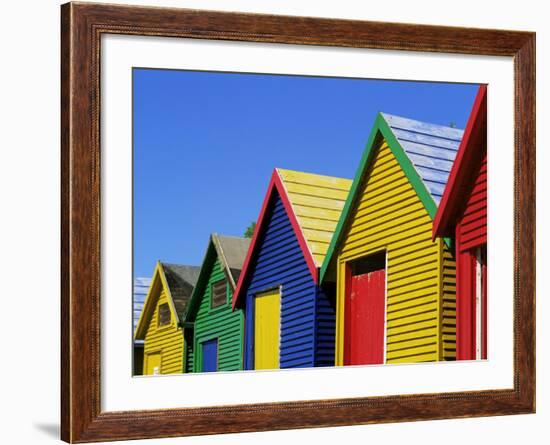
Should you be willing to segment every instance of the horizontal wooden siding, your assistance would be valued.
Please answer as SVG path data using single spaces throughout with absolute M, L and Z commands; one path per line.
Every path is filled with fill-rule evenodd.
M 218 307 L 211 309 L 211 292 L 212 284 L 226 278 L 219 259 L 216 259 L 209 276 L 208 283 L 205 287 L 205 291 L 202 297 L 195 321 L 194 330 L 194 372 L 201 372 L 201 343 L 218 337 L 218 371 L 224 371 L 243 370 L 242 352 L 243 346 L 243 330 L 244 322 L 242 309 L 233 312 L 230 303 L 232 295 L 229 285 L 226 303 Z
M 184 372 L 188 373 L 193 372 L 194 360 L 194 340 L 193 329 L 184 329 L 185 349 Z
M 442 358 L 445 360 L 456 360 L 456 262 L 455 255 L 440 238 L 440 242 L 443 248 L 442 255 L 442 275 L 441 279 L 442 287 L 442 323 L 441 328 L 442 350 Z
M 459 249 L 462 251 L 476 247 L 487 242 L 487 161 L 485 156 L 475 180 L 474 184 L 467 201 L 465 207 L 459 226 L 460 236 L 459 234 L 460 244 Z
M 387 144 L 383 142 L 375 152 L 358 200 L 342 243 L 339 256 L 338 301 L 341 310 L 346 290 L 340 278 L 345 276 L 345 263 L 370 254 L 387 250 L 386 363 L 434 361 L 441 359 L 440 343 L 441 315 L 441 245 L 431 240 L 432 220 Z M 339 347 L 343 346 L 343 326 L 339 315 Z M 341 364 L 343 359 L 341 349 L 337 357 Z
M 184 346 L 182 329 L 177 326 L 175 315 L 171 312 L 171 321 L 169 325 L 158 328 L 158 309 L 160 305 L 169 303 L 165 289 L 162 289 L 153 314 L 150 321 L 145 338 L 144 356 L 147 357 L 147 353 L 157 352 L 161 352 L 161 374 L 183 373 L 183 350 Z
M 265 229 L 258 241 L 258 247 L 253 261 L 246 291 L 246 312 L 245 369 L 254 369 L 254 299 L 256 294 L 281 286 L 281 329 L 280 368 L 307 367 L 314 367 L 314 349 L 316 288 L 293 229 L 280 197 L 276 194 L 271 199 L 269 212 L 266 216 Z
M 334 366 L 335 326 L 335 287 L 327 284 L 324 289 L 318 289 L 316 307 L 316 315 L 315 345 L 316 351 L 315 362 L 315 366 Z

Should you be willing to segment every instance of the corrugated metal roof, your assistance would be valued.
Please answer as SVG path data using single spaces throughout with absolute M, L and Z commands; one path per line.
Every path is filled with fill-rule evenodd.
M 464 132 L 460 129 L 427 123 L 388 114 L 381 113 L 391 130 L 413 164 L 415 168 L 435 202 L 438 206 L 441 199 Z
M 280 177 L 307 244 L 318 267 L 322 265 L 328 248 L 352 184 L 350 179 L 327 176 L 282 169 L 275 169 Z
M 142 311 L 149 287 L 151 282 L 151 278 L 143 277 L 138 277 L 134 279 L 133 296 L 133 332 L 135 332 L 140 315 Z

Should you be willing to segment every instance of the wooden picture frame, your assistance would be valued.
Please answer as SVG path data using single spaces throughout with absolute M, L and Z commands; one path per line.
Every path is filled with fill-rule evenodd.
M 528 413 L 535 410 L 535 33 L 525 32 L 266 15 L 96 4 L 69 3 L 61 6 L 61 148 L 61 234 L 61 438 L 69 443 L 269 430 Z M 216 407 L 120 412 L 102 412 L 100 402 L 100 281 L 100 76 L 101 35 L 118 34 L 362 48 L 506 56 L 513 56 L 515 73 L 514 284 L 514 383 L 513 389 L 256 404 Z

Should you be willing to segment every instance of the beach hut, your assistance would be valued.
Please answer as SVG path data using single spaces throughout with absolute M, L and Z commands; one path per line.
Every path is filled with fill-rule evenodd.
M 455 360 L 455 261 L 447 240 L 439 239 L 432 241 L 432 223 L 463 134 L 462 130 L 379 113 L 376 118 L 351 189 L 321 270 L 321 284 L 332 282 L 337 284 L 335 365 L 348 365 Z
M 144 340 L 143 374 L 148 375 L 182 373 L 185 369 L 184 356 L 184 331 L 182 326 L 183 318 L 199 273 L 199 267 L 163 263 L 158 262 L 156 266 L 135 333 L 135 340 Z
M 455 242 L 457 307 L 456 306 L 457 330 L 457 360 L 487 359 L 487 314 L 486 310 L 487 300 L 487 117 L 486 86 L 481 86 L 479 90 L 453 167 L 434 221 L 433 230 L 433 237 L 453 237 Z
M 205 372 L 243 370 L 243 342 L 244 316 L 242 311 L 232 311 L 231 301 L 247 250 L 251 240 L 246 238 L 223 236 L 213 233 L 210 238 L 197 282 L 192 294 L 184 324 L 187 332 L 193 332 L 193 341 L 186 344 L 187 366 L 187 372 Z
M 141 277 L 137 277 L 134 279 L 133 298 L 133 332 L 135 332 L 143 307 L 151 281 L 151 278 Z M 143 371 L 144 344 L 144 340 L 134 340 L 133 359 L 133 375 L 142 375 Z
M 334 302 L 331 293 L 332 289 L 321 289 L 318 285 L 318 271 L 323 260 L 351 184 L 350 180 L 275 168 L 266 194 L 233 300 L 233 307 L 237 310 L 241 308 L 245 311 L 245 369 L 271 369 L 301 367 L 328 366 L 334 365 Z

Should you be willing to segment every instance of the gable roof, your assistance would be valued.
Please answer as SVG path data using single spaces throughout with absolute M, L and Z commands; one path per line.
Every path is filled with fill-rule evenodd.
M 475 166 L 479 166 L 486 154 L 487 126 L 487 85 L 481 85 L 476 96 L 460 147 L 458 152 L 433 223 L 433 238 L 453 235 L 453 224 L 457 217 L 463 203 L 467 196 L 465 192 L 473 180 L 471 172 L 475 171 Z M 481 151 L 479 148 L 481 143 Z
M 160 263 L 163 270 L 167 285 L 178 316 L 181 318 L 185 313 L 194 287 L 197 281 L 200 269 L 200 267 L 165 263 Z
M 266 223 L 268 205 L 275 193 L 279 195 L 292 226 L 314 282 L 318 283 L 318 268 L 322 265 L 352 182 L 347 179 L 282 169 L 274 169 L 246 258 L 244 262 L 242 273 L 233 296 L 233 309 L 239 299 L 260 235 Z
M 222 268 L 229 283 L 234 291 L 250 244 L 250 239 L 240 237 L 224 236 L 213 233 L 210 237 L 208 245 L 198 278 L 197 283 L 192 293 L 185 318 L 185 321 L 192 321 L 200 305 L 200 301 L 209 278 L 211 269 L 218 258 L 221 262 Z
M 434 201 L 438 205 L 441 199 L 448 177 L 453 165 L 464 131 L 459 129 L 432 124 L 387 114 L 381 113 L 400 146 L 404 150 Z
M 276 169 L 298 223 L 317 268 L 322 265 L 332 237 L 349 192 L 352 181 L 348 179 L 301 172 L 283 169 Z
M 366 148 L 363 154 L 349 194 L 320 272 L 320 282 L 322 282 L 333 258 L 334 253 L 342 235 L 343 231 L 360 191 L 365 174 L 376 148 L 381 140 L 385 140 L 431 218 L 434 218 L 440 200 L 463 134 L 463 130 L 423 122 L 383 113 L 378 113 L 369 137 Z
M 235 289 L 237 281 L 238 281 L 243 263 L 250 244 L 250 238 L 226 236 L 222 236 L 214 233 L 211 237 L 223 267 L 224 267 L 233 290 Z
M 135 332 L 135 339 L 140 340 L 144 339 L 149 321 L 154 311 L 157 296 L 163 287 L 166 291 L 168 302 L 178 324 L 182 321 L 190 299 L 192 291 L 197 279 L 199 267 L 164 263 L 158 261 L 153 276 Z

